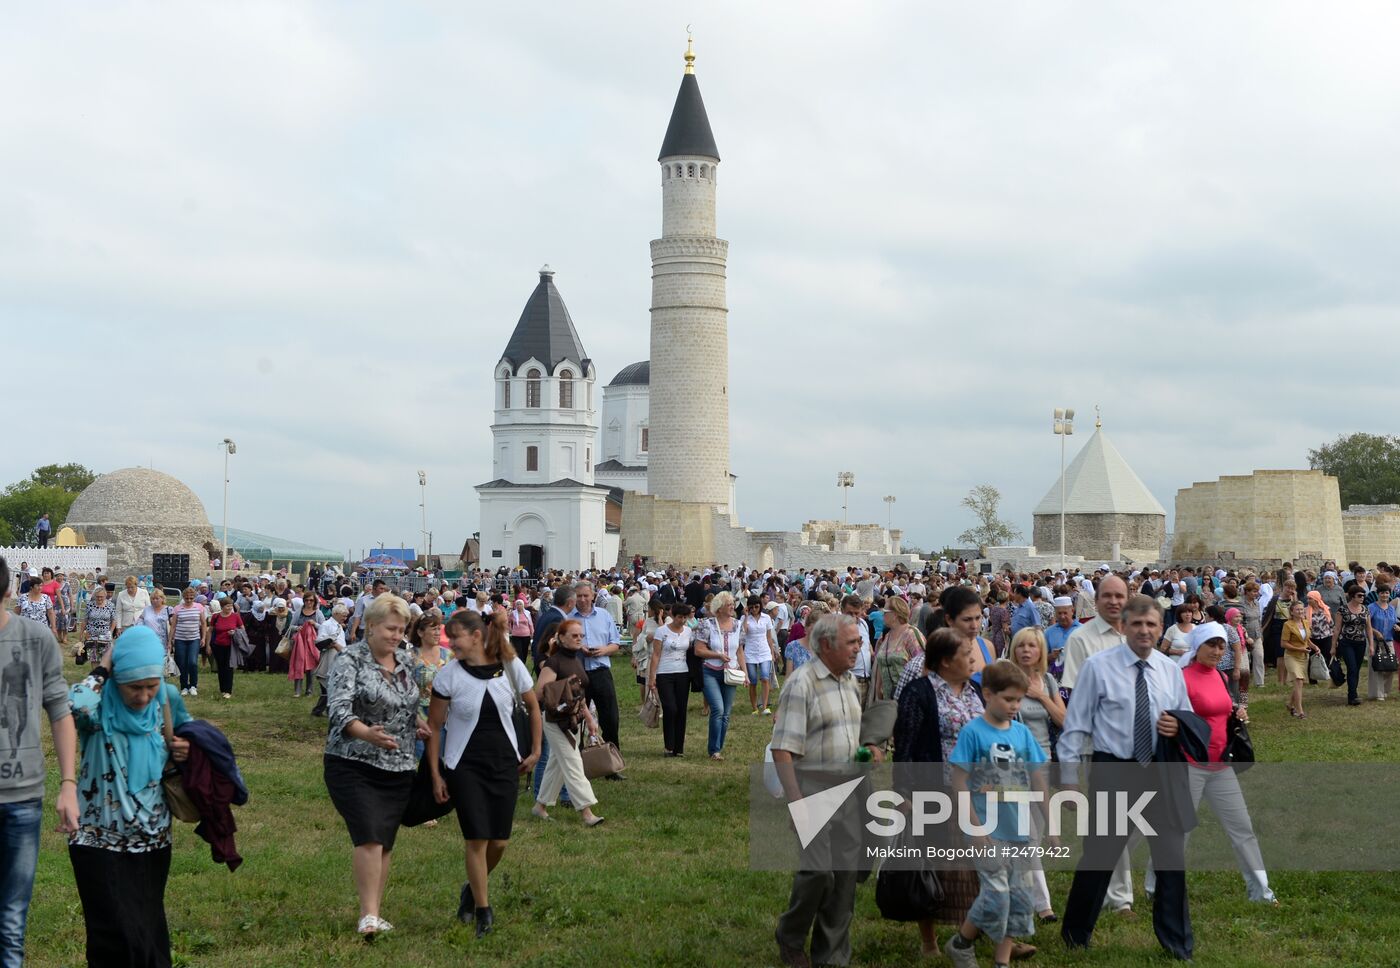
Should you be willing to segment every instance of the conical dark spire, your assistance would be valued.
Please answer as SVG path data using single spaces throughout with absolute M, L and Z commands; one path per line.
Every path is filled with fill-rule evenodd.
M 720 158 L 695 75 L 687 68 L 682 81 L 659 155 L 658 160 L 677 155 L 709 157 L 719 162 Z
M 561 361 L 568 360 L 578 364 L 582 373 L 587 358 L 569 314 L 553 281 L 554 272 L 546 265 L 540 272 L 540 280 L 526 304 L 502 357 L 515 369 L 531 358 L 542 361 L 551 372 Z

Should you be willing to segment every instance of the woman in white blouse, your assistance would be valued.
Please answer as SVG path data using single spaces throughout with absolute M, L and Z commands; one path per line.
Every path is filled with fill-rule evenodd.
M 650 660 L 647 669 L 647 693 L 657 692 L 662 708 L 663 741 L 667 757 L 683 756 L 684 750 L 686 716 L 691 682 L 687 657 L 692 638 L 687 622 L 692 610 L 688 604 L 678 603 L 671 606 L 669 623 L 656 628 L 651 635 Z
M 438 803 L 452 800 L 465 842 L 467 878 L 459 897 L 458 920 L 475 924 L 477 938 L 491 931 L 494 918 L 488 895 L 488 875 L 499 864 L 509 841 L 520 775 L 530 773 L 540 756 L 542 733 L 541 711 L 525 664 L 517 658 L 504 628 L 495 622 L 488 626 L 476 612 L 459 610 L 448 621 L 445 628 L 455 660 L 443 667 L 433 679 L 426 754 Z M 525 749 L 516 733 L 512 711 L 521 702 L 529 715 L 529 746 Z

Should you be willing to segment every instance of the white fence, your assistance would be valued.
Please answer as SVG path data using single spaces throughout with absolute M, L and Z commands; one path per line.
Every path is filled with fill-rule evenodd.
M 107 552 L 105 548 L 88 546 L 76 547 L 51 547 L 46 548 L 18 546 L 10 547 L 0 546 L 0 557 L 4 557 L 12 573 L 16 572 L 25 561 L 31 567 L 41 569 L 48 567 L 69 575 L 93 572 L 100 568 L 105 572 L 107 568 Z

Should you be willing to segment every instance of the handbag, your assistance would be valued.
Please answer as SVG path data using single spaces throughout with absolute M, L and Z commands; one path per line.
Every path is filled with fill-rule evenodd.
M 944 897 L 944 890 L 937 871 L 929 868 L 898 869 L 882 866 L 876 881 L 876 902 L 884 919 L 904 922 L 929 919 L 933 917 Z M 906 833 L 900 837 L 900 847 L 913 842 L 906 826 Z
M 413 827 L 442 817 L 455 810 L 455 805 L 450 795 L 446 803 L 438 803 L 433 792 L 432 776 L 428 758 L 426 754 L 420 761 L 405 810 L 400 822 L 402 826 Z
M 581 756 L 585 777 L 590 780 L 622 772 L 625 768 L 625 763 L 617 746 L 610 742 L 600 742 L 584 746 L 581 752 Z
M 1327 679 L 1330 677 L 1327 661 L 1320 652 L 1315 652 L 1310 655 L 1308 670 L 1308 678 L 1320 681 Z
M 869 678 L 865 703 L 862 712 L 859 739 L 861 745 L 869 747 L 883 747 L 893 735 L 898 712 L 898 705 L 894 700 L 877 698 L 880 692 L 879 686 L 880 675 L 878 671 Z
M 655 689 L 648 691 L 643 703 L 639 712 L 639 719 L 644 727 L 650 729 L 656 728 L 660 725 L 661 705 Z
M 173 654 L 168 652 L 165 657 L 164 670 L 164 675 L 168 677 L 177 678 L 179 675 L 179 669 L 173 658 Z
M 725 665 L 723 671 L 723 685 L 737 687 L 748 685 L 746 670 L 729 667 L 729 657 L 728 638 L 727 634 L 721 632 L 724 637 Z
M 511 716 L 517 743 L 517 749 L 522 760 L 533 751 L 533 736 L 531 730 L 529 714 L 518 688 L 511 671 L 510 663 L 503 665 L 503 673 L 510 684 L 513 696 L 512 712 Z
M 1385 642 L 1375 647 L 1371 659 L 1371 668 L 1373 672 L 1382 673 L 1395 673 L 1400 666 L 1393 645 L 1389 642 Z
M 161 786 L 167 807 L 174 818 L 187 823 L 198 823 L 201 819 L 200 812 L 185 788 L 180 768 L 169 757 L 161 776 Z M 168 700 L 162 695 L 161 700 L 164 723 L 163 731 L 168 752 L 173 747 L 174 736 Z

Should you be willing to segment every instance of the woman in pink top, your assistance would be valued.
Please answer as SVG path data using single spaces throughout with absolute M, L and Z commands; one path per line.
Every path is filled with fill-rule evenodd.
M 1186 655 L 1179 657 L 1192 710 L 1208 722 L 1211 732 L 1207 763 L 1193 763 L 1189 775 L 1193 803 L 1198 806 L 1203 796 L 1210 802 L 1213 812 L 1230 839 L 1251 901 L 1278 905 L 1277 899 L 1269 887 L 1262 857 L 1235 771 L 1221 761 L 1228 739 L 1228 721 L 1233 712 L 1241 723 L 1247 723 L 1247 707 L 1234 704 L 1222 673 L 1217 668 L 1227 646 L 1225 627 L 1213 621 L 1196 626 L 1191 632 Z M 1146 890 L 1152 892 L 1155 879 L 1149 870 Z
M 533 638 L 534 626 L 533 618 L 523 599 L 517 597 L 513 602 L 507 618 L 508 636 L 517 656 L 528 656 L 530 652 L 530 646 Z

